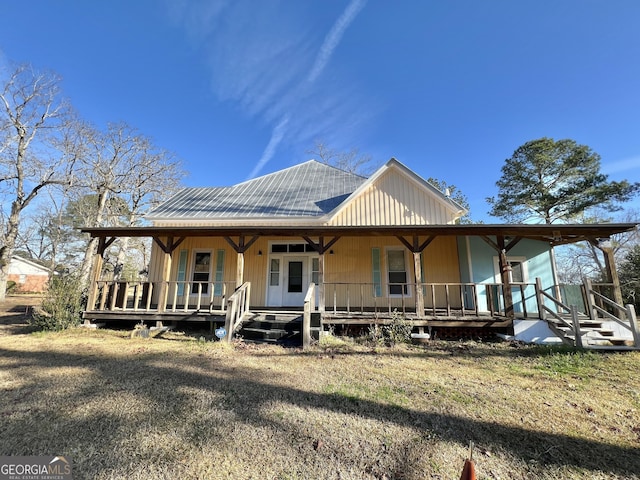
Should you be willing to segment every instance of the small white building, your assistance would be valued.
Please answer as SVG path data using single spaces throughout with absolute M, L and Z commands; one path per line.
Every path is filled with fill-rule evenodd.
M 16 292 L 42 292 L 46 290 L 46 286 L 49 279 L 50 273 L 47 268 L 35 262 L 16 255 L 13 255 L 9 266 L 8 281 L 12 281 L 16 283 Z

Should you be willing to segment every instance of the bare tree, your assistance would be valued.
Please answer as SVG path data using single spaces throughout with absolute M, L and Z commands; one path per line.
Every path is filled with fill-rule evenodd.
M 67 101 L 62 97 L 59 85 L 60 80 L 55 74 L 38 72 L 28 65 L 20 65 L 11 72 L 0 72 L 0 175 L 0 184 L 2 189 L 3 205 L 9 206 L 2 234 L 0 250 L 0 301 L 5 298 L 9 263 L 13 254 L 20 227 L 22 213 L 33 201 L 41 190 L 51 185 L 67 183 L 76 157 L 68 151 L 59 151 L 61 134 L 72 122 L 73 118 L 71 109 Z
M 348 151 L 341 151 L 330 148 L 327 144 L 320 140 L 316 140 L 314 148 L 305 153 L 314 155 L 319 162 L 327 164 L 348 172 L 364 176 L 368 176 L 375 171 L 378 166 L 372 159 L 370 155 L 361 154 L 356 147 Z
M 173 155 L 154 146 L 152 142 L 133 128 L 123 123 L 109 124 L 105 132 L 87 130 L 88 154 L 82 159 L 77 181 L 85 195 L 93 195 L 92 209 L 88 211 L 85 226 L 91 227 L 106 226 L 133 226 L 139 222 L 143 213 L 160 202 L 162 198 L 176 189 L 183 175 L 180 165 Z M 92 259 L 97 247 L 96 238 L 88 242 L 81 270 L 84 280 L 89 277 Z M 117 272 L 124 261 L 124 256 L 128 246 L 128 239 L 120 239 L 120 252 L 115 268 Z
M 575 283 L 576 279 L 589 278 L 596 280 L 603 280 L 607 278 L 607 267 L 601 250 L 589 242 L 581 242 L 556 248 L 558 272 L 560 280 L 566 283 Z M 640 231 L 637 229 L 614 235 L 610 238 L 616 264 L 620 264 L 630 251 L 640 243 Z M 576 219 L 576 223 L 607 223 L 613 221 L 628 223 L 640 223 L 640 212 L 630 208 L 614 219 L 603 210 L 597 211 L 591 216 L 582 215 Z

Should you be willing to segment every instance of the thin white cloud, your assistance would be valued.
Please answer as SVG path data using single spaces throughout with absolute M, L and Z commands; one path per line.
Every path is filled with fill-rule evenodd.
M 352 0 L 342 14 L 335 23 L 327 35 L 316 58 L 312 69 L 307 79 L 308 82 L 313 83 L 324 70 L 334 51 L 337 47 L 344 33 L 360 11 L 365 6 L 366 0 Z
M 307 86 L 313 84 L 324 70 L 330 60 L 333 53 L 339 44 L 346 30 L 366 3 L 366 0 L 352 0 L 334 24 L 325 38 L 315 59 L 312 69 L 306 79 Z M 274 155 L 277 147 L 279 145 L 286 133 L 285 129 L 291 114 L 287 113 L 284 118 L 274 129 L 269 143 L 263 153 L 261 158 L 252 171 L 249 178 L 255 177 Z
M 602 171 L 607 174 L 611 174 L 629 171 L 629 170 L 633 170 L 640 169 L 640 155 L 638 156 L 632 157 L 608 163 L 602 165 Z
M 273 157 L 278 146 L 282 140 L 286 132 L 286 128 L 289 121 L 289 117 L 285 116 L 274 128 L 269 142 L 260 159 L 247 178 L 247 180 L 251 179 L 257 176 L 262 169 Z
M 307 150 L 315 138 L 327 138 L 337 131 L 346 132 L 358 123 L 353 117 L 368 118 L 367 111 L 371 102 L 357 102 L 362 93 L 346 87 L 350 82 L 341 81 L 338 75 L 321 82 L 316 81 L 327 68 L 346 31 L 366 4 L 366 0 L 351 0 L 323 38 L 315 28 L 319 22 L 312 16 L 314 12 L 302 3 L 277 1 L 261 2 L 237 0 L 176 0 L 176 4 L 169 4 L 169 11 L 204 55 L 211 71 L 211 86 L 219 100 L 238 106 L 250 119 L 260 120 L 263 127 L 271 128 L 271 137 L 260 158 L 250 173 L 255 177 L 274 156 L 279 147 L 305 144 Z

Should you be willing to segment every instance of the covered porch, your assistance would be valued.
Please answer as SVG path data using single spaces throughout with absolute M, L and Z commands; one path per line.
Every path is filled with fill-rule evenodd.
M 100 241 L 95 255 L 85 319 L 89 321 L 127 320 L 164 322 L 201 321 L 227 325 L 230 339 L 237 324 L 248 311 L 268 309 L 268 305 L 252 302 L 251 285 L 245 279 L 245 256 L 260 238 L 300 238 L 317 257 L 317 270 L 312 294 L 307 292 L 296 307 L 301 311 L 310 303 L 323 324 L 337 324 L 386 322 L 397 309 L 416 326 L 467 327 L 511 327 L 516 318 L 544 318 L 544 309 L 540 308 L 541 285 L 513 281 L 508 254 L 523 239 L 539 240 L 553 246 L 586 240 L 603 251 L 609 274 L 608 294 L 613 302 L 623 305 L 611 246 L 606 241 L 611 235 L 636 228 L 634 224 L 607 224 L 602 225 L 440 225 L 389 227 L 248 227 L 244 228 L 210 227 L 170 227 L 96 228 L 83 230 Z M 379 236 L 395 237 L 407 250 L 413 260 L 413 278 L 397 283 L 376 281 L 370 282 L 326 282 L 326 258 L 342 238 L 366 238 Z M 421 254 L 439 237 L 472 237 L 480 239 L 496 253 L 500 282 L 424 282 Z M 236 254 L 236 281 L 195 281 L 171 279 L 175 250 L 188 238 L 223 238 Z M 161 278 L 143 282 L 107 281 L 100 277 L 105 250 L 119 237 L 150 237 L 162 252 Z M 563 302 L 560 286 L 555 283 L 542 290 L 548 297 Z

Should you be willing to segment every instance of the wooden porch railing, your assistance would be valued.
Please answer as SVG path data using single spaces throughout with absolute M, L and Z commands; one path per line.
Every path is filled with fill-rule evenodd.
M 613 301 L 597 291 L 592 283 L 589 279 L 584 279 L 584 291 L 586 295 L 588 312 L 592 319 L 600 317 L 614 322 L 631 332 L 635 347 L 640 349 L 640 333 L 634 305 L 630 304 L 623 306 Z
M 416 284 L 405 283 L 399 284 L 329 282 L 324 284 L 325 300 L 325 311 L 336 313 L 343 312 L 349 314 L 390 314 L 394 310 L 406 313 L 415 312 L 418 317 L 432 316 L 437 317 L 459 317 L 487 315 L 496 316 L 506 316 L 504 297 L 504 285 L 497 283 L 422 283 L 417 286 L 422 289 L 424 308 L 422 312 L 416 312 Z M 514 306 L 519 316 L 528 317 L 537 313 L 535 285 L 526 283 L 511 284 Z
M 536 278 L 536 294 L 540 320 L 547 320 L 550 315 L 554 323 L 568 328 L 573 331 L 575 346 L 582 348 L 582 333 L 580 324 L 578 308 L 574 305 L 568 306 L 563 303 L 550 294 L 544 291 L 540 278 Z M 559 337 L 564 343 L 567 338 L 562 335 Z M 567 314 L 571 319 L 571 323 L 566 320 Z M 548 306 L 549 303 L 553 306 Z
M 251 286 L 250 282 L 245 282 L 244 284 L 237 288 L 235 292 L 231 295 L 227 301 L 227 306 L 225 324 L 225 329 L 227 333 L 226 337 L 227 342 L 231 342 L 235 333 L 242 322 L 246 314 L 249 313 Z
M 113 311 L 150 312 L 180 312 L 207 311 L 211 313 L 222 313 L 226 312 L 228 294 L 234 290 L 234 282 L 194 282 L 188 281 L 146 282 L 108 281 L 101 280 L 97 282 L 97 292 L 95 304 L 86 306 L 88 311 Z M 153 302 L 155 292 L 161 292 L 163 283 L 166 289 L 167 299 Z

